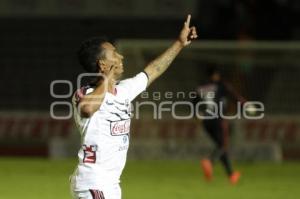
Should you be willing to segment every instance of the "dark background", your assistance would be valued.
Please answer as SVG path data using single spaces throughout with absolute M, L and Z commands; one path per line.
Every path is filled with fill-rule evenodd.
M 33 12 L 42 1 L 33 0 L 21 1 L 7 1 L 6 7 L 10 8 L 12 12 L 2 10 L 0 17 L 1 30 L 0 35 L 0 62 L 1 70 L 0 77 L 1 81 L 0 88 L 1 92 L 0 107 L 3 110 L 48 110 L 52 99 L 49 93 L 50 82 L 55 79 L 65 79 L 73 81 L 82 70 L 77 61 L 76 52 L 81 41 L 89 37 L 105 35 L 113 41 L 123 38 L 146 39 L 176 39 L 187 13 L 192 13 L 192 23 L 197 26 L 199 33 L 199 40 L 256 40 L 295 41 L 300 39 L 299 15 L 300 5 L 299 1 L 293 0 L 266 0 L 262 1 L 256 0 L 231 0 L 197 1 L 191 12 L 187 10 L 177 14 L 175 10 L 180 10 L 180 1 L 162 1 L 158 3 L 157 7 L 164 5 L 166 10 L 171 7 L 174 11 L 169 13 L 162 10 L 158 16 L 151 15 L 151 10 L 147 13 L 136 16 L 130 14 L 130 12 L 118 14 L 120 9 L 134 6 L 135 1 L 113 1 L 109 4 L 105 4 L 108 9 L 116 10 L 110 14 L 103 14 L 99 11 L 98 16 L 94 14 L 80 14 L 80 7 L 83 1 L 73 0 L 60 1 L 59 12 L 55 12 L 55 8 L 51 8 L 53 13 Z

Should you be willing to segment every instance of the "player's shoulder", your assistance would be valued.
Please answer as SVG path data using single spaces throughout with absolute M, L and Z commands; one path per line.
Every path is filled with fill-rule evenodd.
M 148 80 L 148 74 L 147 76 L 146 72 L 143 71 L 137 74 L 132 77 L 128 78 L 125 79 L 120 81 L 119 84 L 119 85 L 123 85 L 129 83 L 138 83 L 141 79 L 145 79 Z
M 122 80 L 117 83 L 117 86 L 121 86 L 127 83 L 130 83 L 132 80 L 132 78 L 127 78 Z
M 122 80 L 118 82 L 116 86 L 118 87 L 125 88 L 123 87 L 131 86 L 129 85 L 133 83 L 133 78 L 131 77 L 129 78 L 127 78 Z
M 129 92 L 130 91 L 132 86 L 132 82 L 131 78 L 127 78 L 129 79 L 125 79 L 120 81 L 116 84 L 116 90 L 119 95 L 123 93 L 125 93 L 125 94 Z

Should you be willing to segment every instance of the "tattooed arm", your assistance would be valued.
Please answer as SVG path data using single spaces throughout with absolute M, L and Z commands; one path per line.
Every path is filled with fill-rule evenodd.
M 183 45 L 178 41 L 175 42 L 175 43 L 162 54 L 150 63 L 149 63 L 145 69 L 145 71 L 147 74 L 149 79 L 148 82 L 148 86 L 157 78 L 164 72 L 165 72 L 175 58 L 181 50 L 183 47 Z
M 185 21 L 183 29 L 182 29 L 178 39 L 163 53 L 158 57 L 147 65 L 145 69 L 145 71 L 147 74 L 149 79 L 148 82 L 148 86 L 165 71 L 166 71 L 172 62 L 182 49 L 184 47 L 190 44 L 192 40 L 197 38 L 197 34 L 195 26 L 191 27 L 190 28 L 190 23 L 191 15 L 188 15 L 187 20 Z

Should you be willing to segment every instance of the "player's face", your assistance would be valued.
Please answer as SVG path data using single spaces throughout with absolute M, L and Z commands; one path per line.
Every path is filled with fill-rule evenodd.
M 109 72 L 112 66 L 113 68 L 114 66 L 114 72 L 116 77 L 119 78 L 123 72 L 124 71 L 123 66 L 123 56 L 117 52 L 116 48 L 110 43 L 108 42 L 106 42 L 101 45 L 101 46 L 104 51 L 104 56 L 105 58 L 103 59 L 104 65 L 105 66 L 104 69 L 105 72 Z

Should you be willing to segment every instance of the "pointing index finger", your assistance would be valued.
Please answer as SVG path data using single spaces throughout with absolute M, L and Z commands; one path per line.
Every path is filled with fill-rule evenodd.
M 191 17 L 190 13 L 187 17 L 185 24 L 188 28 L 190 25 L 190 21 Z

